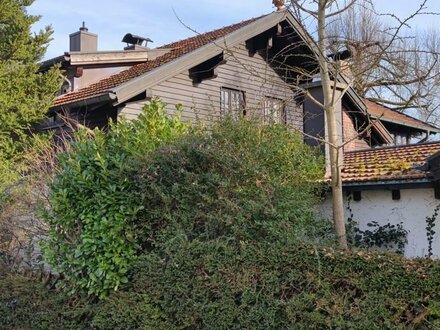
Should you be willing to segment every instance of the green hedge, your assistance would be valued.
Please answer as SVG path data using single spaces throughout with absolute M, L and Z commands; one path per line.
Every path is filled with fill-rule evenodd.
M 407 329 L 436 329 L 440 327 L 440 262 L 427 260 L 405 260 L 398 256 L 359 252 L 345 253 L 328 249 L 322 249 L 301 243 L 289 246 L 267 243 L 241 246 L 239 254 L 221 244 L 194 242 L 182 244 L 180 251 L 169 251 L 169 255 L 150 254 L 140 259 L 133 270 L 133 282 L 124 291 L 116 292 L 97 303 L 88 303 L 80 299 L 66 298 L 63 293 L 47 289 L 39 283 L 17 276 L 0 277 L 0 328 L 57 329 L 228 329 L 240 328 L 263 329 Z
M 78 299 L 67 298 L 66 295 L 57 291 L 48 289 L 39 281 L 18 275 L 4 274 L 0 274 L 0 329 L 7 329 L 79 329 L 84 328 L 84 321 L 91 316 L 91 309 L 84 300 Z
M 301 243 L 289 245 L 266 242 L 251 244 L 241 244 L 238 249 L 226 241 L 206 242 L 194 241 L 184 242 L 162 254 L 148 254 L 137 264 L 132 292 L 147 294 L 155 306 L 160 306 L 163 316 L 171 329 L 231 329 L 235 328 L 260 329 L 312 328 L 317 329 L 373 329 L 414 327 L 431 329 L 440 327 L 440 263 L 425 260 L 407 261 L 395 256 L 384 256 L 360 252 L 344 253 L 321 249 Z

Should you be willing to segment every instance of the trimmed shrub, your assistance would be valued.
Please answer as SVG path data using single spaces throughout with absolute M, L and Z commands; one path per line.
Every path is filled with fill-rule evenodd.
M 4 274 L 0 274 L 0 328 L 5 329 L 81 329 L 86 328 L 87 320 L 92 315 L 92 306 L 88 305 L 86 301 L 79 299 L 72 299 L 54 290 L 47 289 L 42 283 L 19 275 Z
M 111 125 L 109 132 L 80 130 L 70 150 L 59 156 L 59 172 L 51 186 L 49 197 L 50 207 L 43 215 L 49 226 L 49 238 L 45 244 L 45 258 L 65 279 L 64 283 L 70 283 L 72 291 L 84 291 L 91 295 L 105 296 L 110 290 L 117 290 L 120 285 L 127 282 L 127 272 L 136 254 L 137 244 L 132 228 L 128 224 L 142 207 L 135 198 L 133 182 L 129 180 L 129 172 L 133 170 L 131 166 L 132 159 L 168 141 L 175 140 L 187 131 L 188 125 L 181 122 L 179 113 L 175 116 L 168 116 L 162 103 L 155 99 L 145 107 L 138 119 L 130 122 L 123 120 Z
M 385 255 L 361 252 L 343 252 L 315 247 L 305 243 L 287 244 L 272 242 L 248 243 L 236 248 L 227 241 L 208 242 L 196 240 L 186 241 L 176 238 L 180 243 L 161 253 L 151 253 L 141 257 L 134 268 L 132 283 L 122 301 L 134 299 L 143 294 L 149 297 L 145 308 L 159 307 L 160 317 L 143 319 L 146 314 L 130 315 L 130 328 L 137 328 L 170 329 L 387 329 L 415 328 L 420 329 L 435 329 L 440 327 L 440 262 L 428 260 L 406 260 L 396 255 Z M 138 306 L 102 302 L 98 308 L 108 314 L 132 313 L 142 308 Z M 99 329 L 113 328 L 113 320 L 109 317 L 106 323 L 101 323 Z M 137 318 L 142 321 L 132 323 Z
M 115 292 L 98 303 L 94 308 L 94 315 L 89 324 L 95 329 L 100 329 L 105 330 L 109 329 L 116 330 L 139 329 L 172 329 L 172 326 L 168 323 L 164 317 L 160 307 L 152 304 L 149 298 L 149 294 L 144 292 L 139 293 L 131 292 Z
M 170 250 L 167 255 L 149 254 L 141 257 L 132 268 L 133 277 L 130 285 L 125 287 L 125 291 L 115 292 L 97 303 L 93 303 L 80 299 L 67 298 L 65 294 L 48 289 L 39 283 L 19 276 L 0 276 L 0 328 L 51 329 L 202 329 L 248 328 L 255 329 L 408 329 L 438 329 L 440 325 L 440 262 L 429 260 L 406 260 L 398 256 L 359 252 L 343 252 L 315 247 L 302 243 L 288 246 L 269 242 L 242 245 L 238 254 L 226 245 L 195 241 L 182 244 L 180 251 Z

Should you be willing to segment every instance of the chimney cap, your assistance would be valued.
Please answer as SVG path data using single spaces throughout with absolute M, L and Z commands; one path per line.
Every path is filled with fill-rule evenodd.
M 154 41 L 149 38 L 143 37 L 129 33 L 128 33 L 123 37 L 122 42 L 133 45 L 138 45 L 142 46 L 142 45 L 145 41 L 145 48 L 149 42 L 153 42 Z
M 82 31 L 87 32 L 88 30 L 88 29 L 85 25 L 85 20 L 84 22 L 83 20 L 82 25 L 79 29 L 79 31 Z
M 281 11 L 282 10 L 284 5 L 285 5 L 285 0 L 273 0 L 272 2 L 275 7 L 276 7 L 278 11 Z

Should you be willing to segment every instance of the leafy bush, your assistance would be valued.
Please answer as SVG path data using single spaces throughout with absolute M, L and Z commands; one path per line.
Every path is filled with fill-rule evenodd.
M 148 254 L 140 258 L 132 269 L 133 276 L 132 283 L 123 291 L 115 292 L 95 304 L 81 299 L 67 298 L 65 294 L 48 289 L 39 283 L 19 276 L 0 276 L 0 328 L 53 329 L 218 329 L 222 328 L 281 329 L 289 328 L 300 329 L 436 329 L 440 327 L 440 262 L 429 260 L 406 260 L 395 255 L 385 255 L 361 252 L 342 252 L 301 243 L 287 245 L 268 242 L 241 245 L 239 253 L 231 245 L 194 241 L 182 244 L 180 250 L 170 250 L 167 255 Z
M 323 173 L 323 164 L 320 155 L 302 142 L 301 136 L 282 126 L 269 126 L 246 120 L 238 122 L 227 120 L 214 126 L 208 134 L 194 134 L 175 144 L 163 147 L 149 154 L 134 166 L 137 170 L 134 174 L 132 181 L 136 183 L 142 205 L 142 209 L 133 223 L 138 241 L 142 247 L 143 252 L 151 251 L 159 244 L 171 242 L 178 238 L 190 241 L 194 239 L 206 241 L 220 239 L 229 240 L 235 243 L 264 240 L 269 241 L 289 241 L 301 238 L 310 238 L 313 231 L 323 225 L 315 219 L 313 208 L 318 199 L 314 192 Z
M 306 243 L 327 227 L 316 222 L 311 209 L 316 200 L 313 181 L 321 175 L 322 164 L 309 148 L 303 145 L 300 137 L 280 126 L 267 127 L 244 121 L 237 123 L 227 122 L 214 126 L 210 134 L 191 134 L 133 161 L 127 180 L 133 184 L 129 187 L 142 207 L 127 223 L 136 243 L 138 256 L 128 271 L 129 283 L 95 303 L 85 303 L 81 299 L 75 304 L 52 291 L 45 293 L 41 289 L 17 291 L 13 294 L 0 289 L 0 327 L 50 328 L 47 319 L 65 329 L 87 328 L 100 329 L 282 329 L 288 328 L 345 329 L 411 328 L 431 329 L 440 327 L 440 262 L 429 260 L 406 260 L 398 256 L 363 252 L 343 252 Z M 23 302 L 10 309 L 13 298 Z M 11 314 L 17 317 L 16 323 L 4 316 Z M 40 313 L 45 307 L 49 314 Z
M 109 133 L 105 133 L 96 129 L 91 133 L 85 130 L 79 132 L 76 141 L 69 150 L 59 157 L 59 173 L 52 184 L 49 196 L 50 208 L 43 215 L 50 227 L 48 240 L 45 245 L 45 255 L 50 264 L 66 278 L 65 283 L 73 284 L 72 289 L 87 292 L 94 295 L 104 295 L 128 281 L 126 274 L 135 255 L 137 242 L 128 224 L 141 208 L 133 191 L 133 182 L 128 179 L 128 174 L 133 169 L 130 165 L 132 159 L 154 148 L 167 141 L 172 141 L 187 131 L 188 125 L 181 122 L 179 115 L 168 116 L 162 103 L 154 99 L 144 110 L 137 120 L 131 122 L 123 120 L 111 125 Z

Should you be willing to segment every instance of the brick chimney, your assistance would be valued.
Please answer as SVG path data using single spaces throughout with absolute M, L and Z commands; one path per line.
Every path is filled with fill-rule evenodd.
M 85 22 L 83 22 L 82 26 L 77 32 L 70 34 L 70 52 L 96 52 L 98 47 L 97 48 L 98 34 L 90 33 L 85 25 Z

